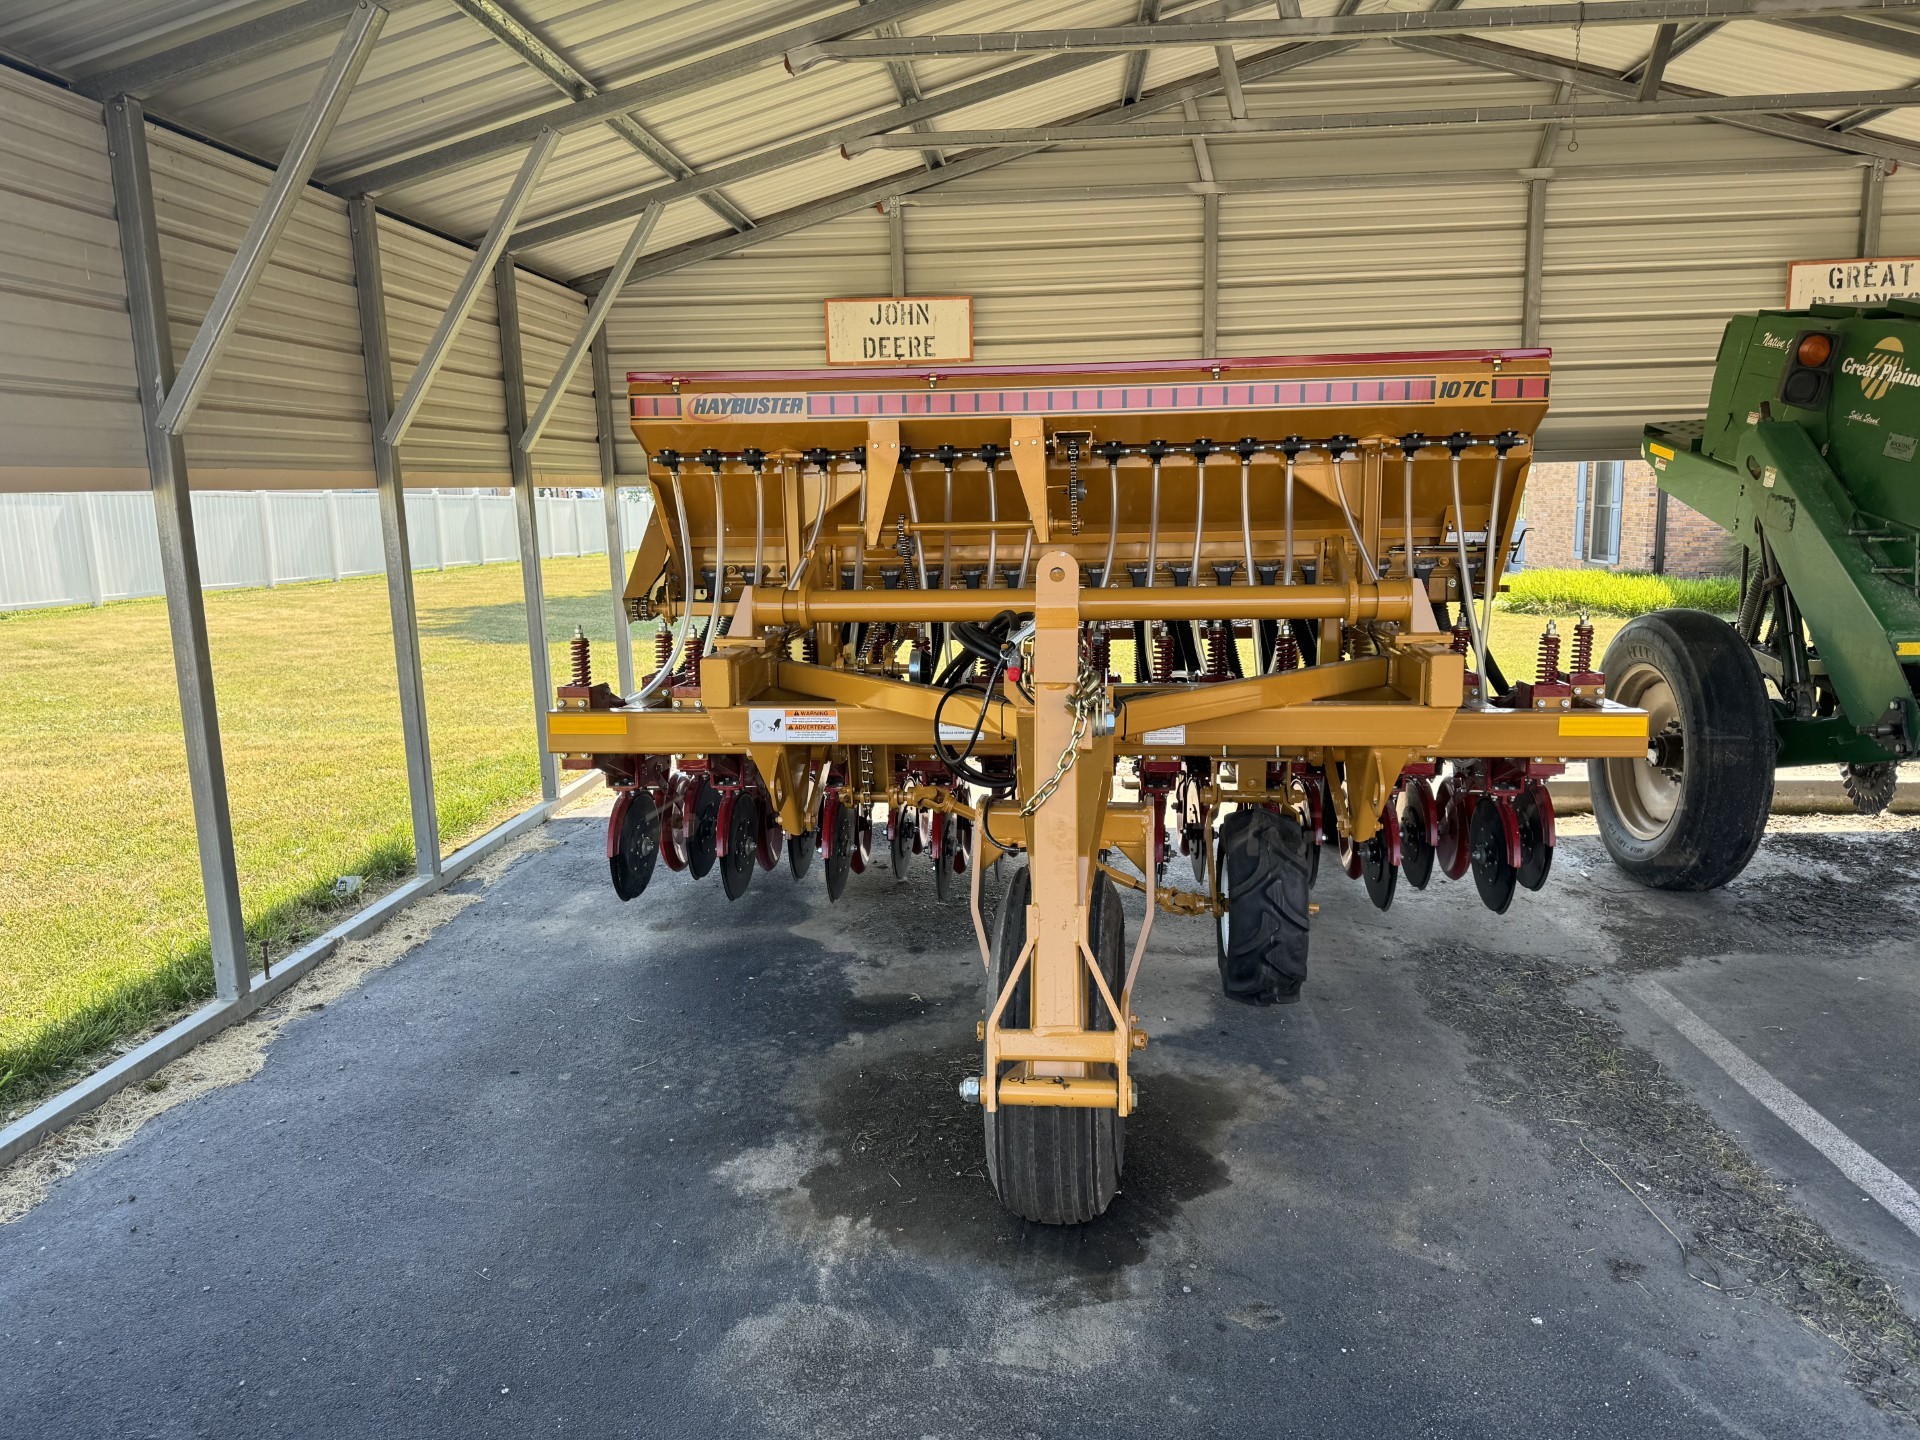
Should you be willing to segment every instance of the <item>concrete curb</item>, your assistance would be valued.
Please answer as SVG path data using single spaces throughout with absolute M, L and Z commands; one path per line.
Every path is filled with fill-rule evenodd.
M 1812 778 L 1803 772 L 1787 771 L 1777 775 L 1772 813 L 1808 815 L 1852 815 L 1856 813 L 1839 779 Z M 1550 793 L 1556 814 L 1591 814 L 1590 788 L 1582 767 L 1569 767 L 1569 774 L 1550 782 Z M 1896 784 L 1895 795 L 1886 813 L 1900 815 L 1920 815 L 1920 779 L 1903 779 Z

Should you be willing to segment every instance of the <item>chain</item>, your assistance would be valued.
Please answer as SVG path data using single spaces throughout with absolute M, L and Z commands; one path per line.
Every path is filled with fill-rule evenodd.
M 1020 809 L 1023 818 L 1032 816 L 1057 790 L 1077 761 L 1079 747 L 1087 732 L 1091 718 L 1105 698 L 1104 679 L 1095 676 L 1083 657 L 1074 686 L 1067 697 L 1074 714 L 1074 724 L 1069 740 L 1057 760 L 1053 774 Z

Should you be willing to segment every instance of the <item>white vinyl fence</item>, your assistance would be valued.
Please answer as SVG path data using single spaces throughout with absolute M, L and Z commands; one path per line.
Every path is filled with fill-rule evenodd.
M 161 594 L 162 588 L 153 501 L 145 492 L 0 495 L 0 611 L 83 605 Z M 377 497 L 373 491 L 261 492 L 195 492 L 193 506 L 203 584 L 208 589 L 246 588 L 379 574 L 384 570 Z M 513 499 L 507 494 L 414 490 L 406 494 L 410 543 L 415 569 L 443 569 L 519 558 Z M 538 496 L 538 524 L 543 557 L 605 553 L 602 498 L 591 496 Z M 636 547 L 652 501 L 643 489 L 622 490 L 620 512 L 624 549 Z

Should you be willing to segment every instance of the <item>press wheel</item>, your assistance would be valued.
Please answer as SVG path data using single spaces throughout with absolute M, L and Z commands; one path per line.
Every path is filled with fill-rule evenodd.
M 1415 777 L 1407 780 L 1402 794 L 1399 833 L 1401 852 L 1401 870 L 1407 882 L 1417 890 L 1425 889 L 1432 875 L 1437 846 L 1438 810 L 1431 790 L 1424 778 Z
M 746 892 L 757 867 L 761 827 L 760 804 L 754 791 L 742 789 L 728 795 L 722 805 L 722 827 L 726 836 L 726 852 L 718 858 L 723 889 L 729 900 L 736 900 Z
M 824 850 L 823 870 L 829 899 L 836 902 L 843 893 L 853 866 L 857 843 L 857 818 L 852 807 L 843 804 L 837 793 L 827 798 L 823 813 L 821 837 Z
M 1469 830 L 1469 852 L 1476 888 L 1484 904 L 1496 914 L 1503 914 L 1509 907 L 1514 896 L 1518 874 L 1519 831 L 1512 807 L 1499 796 L 1482 795 L 1473 809 Z
M 637 898 L 647 887 L 660 852 L 661 827 L 659 809 L 650 790 L 639 789 L 622 792 L 609 819 L 609 867 L 615 892 L 623 902 Z
M 685 841 L 685 851 L 690 874 L 696 879 L 703 879 L 713 868 L 717 857 L 720 813 L 722 797 L 717 788 L 709 784 L 699 783 L 697 792 L 690 798 Z
M 1518 883 L 1531 891 L 1539 891 L 1544 885 L 1552 868 L 1555 846 L 1555 819 L 1550 797 L 1544 785 L 1534 781 L 1525 788 L 1513 807 L 1520 838 L 1520 860 L 1517 870 Z

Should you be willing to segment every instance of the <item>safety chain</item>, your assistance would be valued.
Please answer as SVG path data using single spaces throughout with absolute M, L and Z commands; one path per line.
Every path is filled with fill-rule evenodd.
M 1073 728 L 1069 740 L 1058 759 L 1053 774 L 1019 810 L 1023 818 L 1032 816 L 1056 791 L 1076 762 L 1079 748 L 1087 732 L 1091 719 L 1105 700 L 1104 678 L 1096 676 L 1082 657 L 1076 681 L 1067 698 L 1074 712 Z

